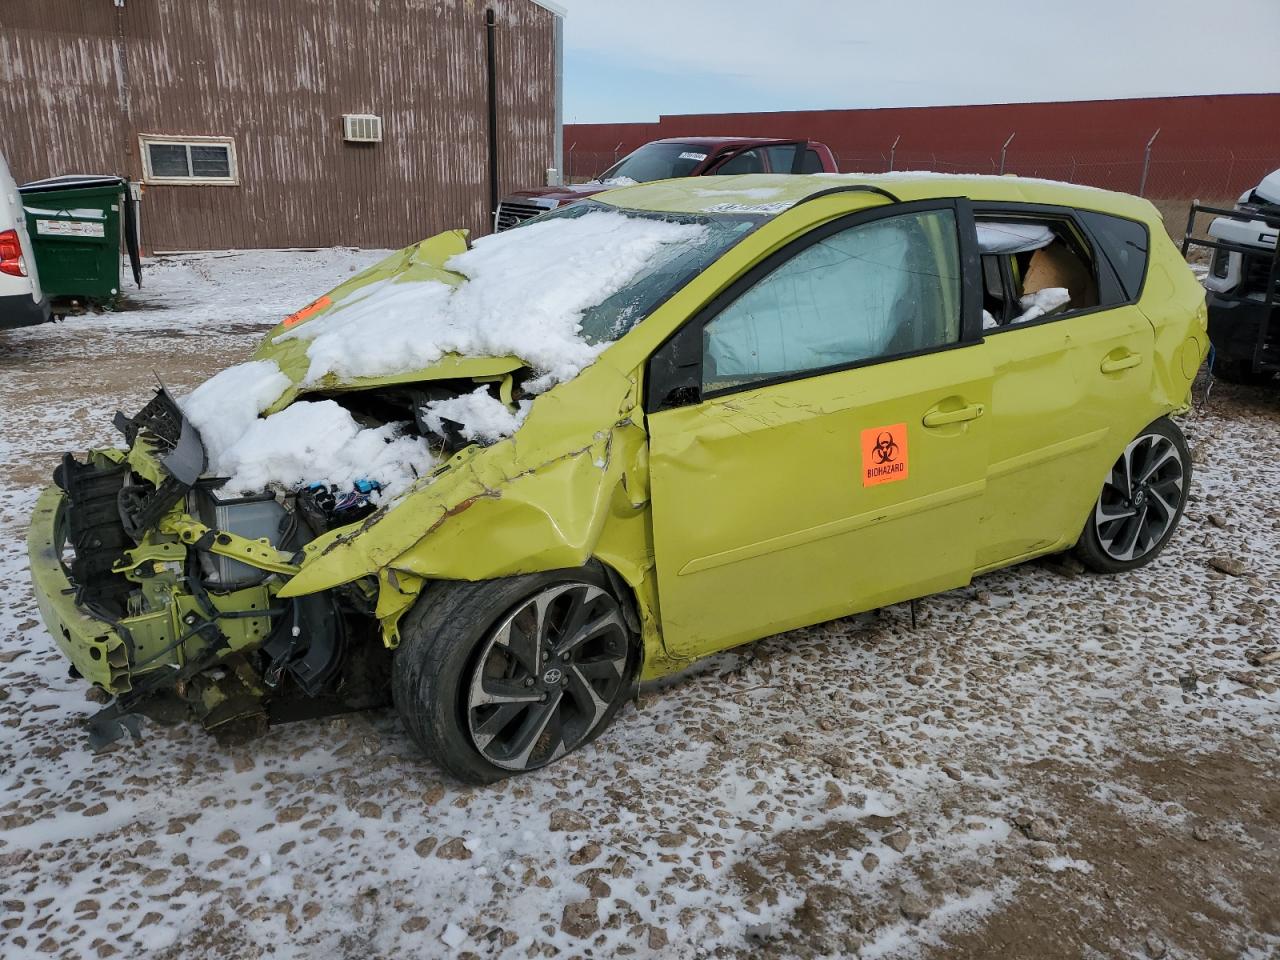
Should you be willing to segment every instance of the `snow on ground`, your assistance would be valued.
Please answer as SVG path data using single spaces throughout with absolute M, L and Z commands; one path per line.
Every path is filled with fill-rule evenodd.
M 282 726 L 250 744 L 223 748 L 193 726 L 144 727 L 144 741 L 92 756 L 78 724 L 95 710 L 40 623 L 29 591 L 22 538 L 32 503 L 61 452 L 111 439 L 110 414 L 145 402 L 154 369 L 180 393 L 248 354 L 269 325 L 334 284 L 360 252 L 206 258 L 149 267 L 147 308 L 0 335 L 0 935 L 2 957 L 554 957 L 861 956 L 867 957 L 1270 956 L 1280 950 L 1280 912 L 1273 896 L 1280 846 L 1274 759 L 1280 740 L 1280 663 L 1253 665 L 1249 657 L 1278 646 L 1280 392 L 1214 386 L 1211 404 L 1182 420 L 1199 462 L 1191 506 L 1170 548 L 1146 570 L 1113 579 L 1081 575 L 1068 565 L 1031 564 L 983 577 L 969 587 L 919 602 L 915 628 L 907 605 L 763 640 L 646 689 L 595 744 L 549 769 L 483 789 L 455 784 L 418 757 L 391 710 Z

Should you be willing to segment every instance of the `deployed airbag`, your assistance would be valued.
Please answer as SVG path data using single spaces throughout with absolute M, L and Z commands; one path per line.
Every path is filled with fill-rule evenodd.
M 1049 245 L 1055 238 L 1051 228 L 1040 224 L 1008 222 L 977 222 L 978 241 L 981 255 L 1006 255 L 1033 251 Z

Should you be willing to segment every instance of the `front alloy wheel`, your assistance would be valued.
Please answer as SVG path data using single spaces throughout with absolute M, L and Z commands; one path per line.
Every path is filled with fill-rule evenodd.
M 600 566 L 592 564 L 579 568 L 476 582 L 444 581 L 429 584 L 403 624 L 393 666 L 393 699 L 409 733 L 431 758 L 460 779 L 483 784 L 546 765 L 589 742 L 607 728 L 633 688 L 640 648 L 612 582 Z
M 1153 423 L 1128 445 L 1113 466 L 1104 484 L 1081 540 L 1079 554 L 1086 565 L 1099 572 L 1117 572 L 1143 565 L 1155 557 L 1170 537 L 1185 507 L 1191 474 L 1191 460 L 1184 438 L 1176 426 L 1165 418 Z
M 521 771 L 546 765 L 583 743 L 607 715 L 627 677 L 628 636 L 618 601 L 599 587 L 584 582 L 552 585 L 531 596 L 503 619 L 491 633 L 473 668 L 466 706 L 469 734 L 476 748 L 492 764 L 506 770 Z

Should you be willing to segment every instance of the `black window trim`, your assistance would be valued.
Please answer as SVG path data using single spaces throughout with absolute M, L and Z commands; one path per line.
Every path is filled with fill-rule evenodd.
M 1024 330 L 1136 304 L 1141 298 L 1150 261 L 1150 233 L 1142 222 L 1108 213 L 1104 214 L 1142 225 L 1148 239 L 1148 253 L 1144 265 L 1143 282 L 1137 296 L 1130 297 L 1126 288 L 1105 249 L 1080 215 L 1087 212 L 1104 213 L 1086 208 L 1005 201 L 976 201 L 973 205 L 975 232 L 978 218 L 993 216 L 1020 215 L 1030 218 L 1069 220 L 1091 246 L 1090 254 L 1096 266 L 1099 304 L 1093 307 L 1053 314 L 1020 323 L 1008 322 L 996 328 L 983 331 L 984 336 L 998 335 L 1018 330 Z M 1104 284 L 1111 284 L 1120 295 L 1113 302 L 1103 303 Z
M 1090 209 L 1086 207 L 1076 207 L 1077 213 L 1088 214 L 1119 220 L 1136 225 L 1141 228 L 1146 241 L 1142 272 L 1136 293 L 1130 294 L 1119 270 L 1111 260 L 1111 255 L 1106 245 L 1100 242 L 1086 219 L 1081 218 L 1080 223 L 1082 227 L 1090 236 L 1095 245 L 1102 253 L 1115 276 L 1120 287 L 1131 299 L 1115 306 L 1135 305 L 1140 301 L 1145 291 L 1145 286 L 1150 269 L 1152 240 L 1150 227 L 1146 222 L 1107 211 Z
M 838 217 L 814 228 L 758 262 L 699 309 L 653 351 L 645 366 L 645 407 L 647 415 L 681 406 L 689 406 L 737 393 L 915 357 L 978 345 L 982 342 L 982 289 L 976 229 L 971 200 L 960 196 L 884 204 Z M 951 210 L 957 226 L 961 280 L 961 324 L 957 341 L 912 351 L 804 370 L 749 382 L 706 393 L 702 389 L 703 329 L 732 303 L 771 272 L 812 245 L 836 233 L 887 218 L 937 210 Z

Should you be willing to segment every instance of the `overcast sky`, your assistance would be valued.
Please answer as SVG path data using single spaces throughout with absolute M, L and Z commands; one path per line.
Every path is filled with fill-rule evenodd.
M 646 121 L 661 114 L 1091 99 L 1235 92 L 1280 92 L 1280 0 L 874 0 L 631 0 L 559 0 L 566 7 L 565 118 L 567 122 Z

